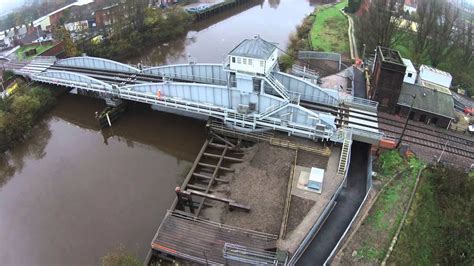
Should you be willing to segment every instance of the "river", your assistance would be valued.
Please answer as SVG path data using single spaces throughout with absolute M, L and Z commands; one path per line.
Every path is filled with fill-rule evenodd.
M 101 131 L 94 118 L 94 112 L 104 109 L 104 101 L 73 94 L 66 94 L 59 97 L 57 106 L 37 124 L 28 139 L 0 158 L 0 265 L 100 265 L 100 258 L 112 249 L 121 245 L 138 255 L 140 259 L 144 258 L 152 238 L 160 222 L 174 198 L 174 187 L 182 182 L 183 177 L 200 148 L 205 137 L 205 122 L 152 111 L 146 105 L 132 104 L 126 114 L 109 129 Z M 125 60 L 130 63 L 142 62 L 147 65 L 187 62 L 189 57 L 198 62 L 221 62 L 225 54 L 243 39 L 257 34 L 285 49 L 289 35 L 307 14 L 311 12 L 318 1 L 288 0 L 270 0 L 240 6 L 211 18 L 196 23 L 186 37 L 163 45 L 156 45 L 139 56 Z

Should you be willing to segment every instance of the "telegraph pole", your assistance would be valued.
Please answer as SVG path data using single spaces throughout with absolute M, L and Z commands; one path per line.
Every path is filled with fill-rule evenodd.
M 416 96 L 416 94 L 414 94 L 413 97 L 413 99 L 410 107 L 407 116 L 403 129 L 401 133 L 401 135 L 396 146 L 396 149 L 398 149 L 401 144 L 402 140 L 403 137 L 407 127 L 409 119 L 413 106 L 415 102 Z

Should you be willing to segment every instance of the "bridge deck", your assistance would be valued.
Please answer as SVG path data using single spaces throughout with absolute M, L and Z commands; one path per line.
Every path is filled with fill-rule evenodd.
M 177 257 L 201 263 L 220 264 L 226 264 L 223 253 L 225 243 L 230 243 L 261 250 L 275 249 L 277 236 L 233 227 L 221 224 L 198 218 L 191 217 L 178 211 L 168 213 L 162 222 L 158 231 L 151 245 L 153 250 L 176 256 Z

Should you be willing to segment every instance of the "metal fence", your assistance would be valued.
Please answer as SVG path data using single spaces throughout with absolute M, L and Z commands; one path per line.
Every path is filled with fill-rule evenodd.
M 305 60 L 321 60 L 334 61 L 340 63 L 338 68 L 340 71 L 341 67 L 341 54 L 337 53 L 327 52 L 307 51 L 299 51 L 298 55 L 298 59 Z

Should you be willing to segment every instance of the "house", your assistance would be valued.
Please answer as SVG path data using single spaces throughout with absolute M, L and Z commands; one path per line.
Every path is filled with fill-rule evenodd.
M 417 0 L 405 0 L 404 3 L 403 8 L 404 12 L 405 12 L 411 15 L 412 14 L 416 13 L 417 9 Z
M 252 39 L 247 39 L 243 41 L 238 45 L 228 54 L 228 58 L 230 65 L 230 69 L 250 73 L 255 73 L 264 75 L 272 69 L 277 62 L 278 52 L 275 44 L 268 42 L 257 36 Z
M 95 19 L 97 27 L 102 28 L 109 25 L 113 24 L 120 12 L 120 8 L 124 8 L 121 5 L 117 4 L 112 4 L 114 5 L 107 6 L 101 9 L 95 11 Z
M 451 92 L 449 88 L 451 84 L 452 78 L 449 73 L 424 65 L 420 66 L 419 73 L 410 60 L 401 57 L 398 51 L 378 46 L 376 50 L 376 55 L 374 64 L 372 70 L 372 86 L 369 93 L 372 99 L 379 101 L 379 109 L 386 112 L 399 114 L 412 120 L 447 128 L 452 120 L 455 118 L 454 111 L 454 100 Z
M 449 126 L 451 120 L 455 119 L 454 108 L 454 101 L 451 94 L 444 91 L 430 88 L 417 84 L 403 83 L 400 95 L 397 102 L 398 106 L 397 113 L 405 117 L 409 116 L 409 119 L 412 120 L 434 125 L 445 128 Z M 413 103 L 412 111 L 408 114 L 410 107 Z
M 92 0 L 79 0 L 75 2 L 58 9 L 48 14 L 33 21 L 33 26 L 36 27 L 40 27 L 41 30 L 51 30 L 52 27 L 57 26 L 61 23 L 61 19 L 64 15 L 64 12 L 72 7 L 81 7 L 89 4 L 95 2 Z

